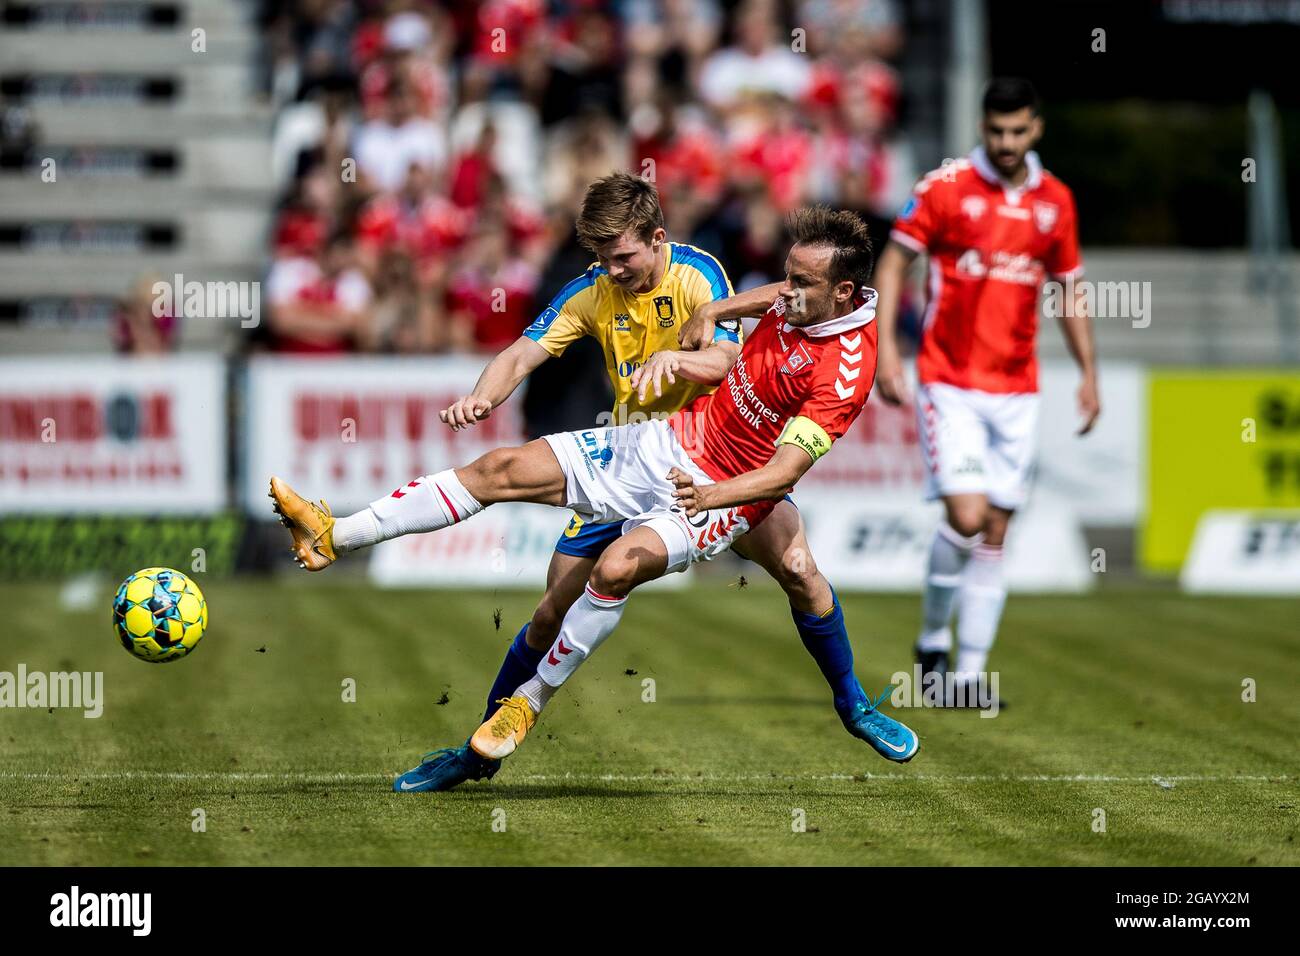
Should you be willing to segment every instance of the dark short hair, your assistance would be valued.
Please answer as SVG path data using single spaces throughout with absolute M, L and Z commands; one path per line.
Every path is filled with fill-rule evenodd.
M 1029 80 L 1018 77 L 998 77 L 991 80 L 986 87 L 983 95 L 982 106 L 984 113 L 1010 113 L 1028 107 L 1035 116 L 1040 112 L 1040 101 L 1036 88 Z
M 641 242 L 649 242 L 656 229 L 664 226 L 664 218 L 656 189 L 648 180 L 626 172 L 617 172 L 596 180 L 587 188 L 575 226 L 579 240 L 585 247 L 594 252 L 601 246 L 613 241 L 630 230 Z
M 824 205 L 815 205 L 796 210 L 788 220 L 788 231 L 796 244 L 830 246 L 834 250 L 829 265 L 829 276 L 832 286 L 844 281 L 851 281 L 856 286 L 864 285 L 869 281 L 874 265 L 874 256 L 868 226 L 858 214 L 847 210 L 834 210 Z

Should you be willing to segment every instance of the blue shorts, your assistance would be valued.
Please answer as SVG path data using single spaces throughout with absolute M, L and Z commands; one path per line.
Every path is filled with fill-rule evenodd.
M 622 536 L 623 520 L 602 524 L 587 523 L 575 513 L 554 547 L 557 552 L 571 556 L 585 558 L 598 558 L 610 543 Z
M 623 521 L 617 521 L 605 524 L 588 524 L 575 513 L 557 542 L 555 550 L 560 553 L 571 556 L 585 558 L 598 558 L 610 543 L 622 536 Z M 788 494 L 782 499 L 794 504 L 793 499 Z

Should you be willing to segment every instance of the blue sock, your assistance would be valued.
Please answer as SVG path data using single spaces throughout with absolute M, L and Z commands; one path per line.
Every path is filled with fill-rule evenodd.
M 843 612 L 838 597 L 832 589 L 833 607 L 824 617 L 791 609 L 792 617 L 805 647 L 816 662 L 832 690 L 836 712 L 844 711 L 866 696 L 854 674 L 852 649 L 845 626 Z
M 529 624 L 525 624 L 518 633 L 507 652 L 487 700 L 487 708 L 483 719 L 486 721 L 498 708 L 497 701 L 510 696 L 522 684 L 534 676 L 545 651 L 532 649 L 526 642 L 526 636 Z

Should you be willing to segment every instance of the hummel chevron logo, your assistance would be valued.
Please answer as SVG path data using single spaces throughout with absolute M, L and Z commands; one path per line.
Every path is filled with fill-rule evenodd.
M 404 497 L 406 493 L 403 488 L 399 488 L 391 494 L 391 498 L 400 499 Z M 411 480 L 404 488 L 418 488 L 419 484 L 418 480 Z
M 562 638 L 558 638 L 554 649 L 548 653 L 548 663 L 553 666 L 559 666 L 560 660 L 554 656 L 557 652 L 562 655 L 566 656 L 572 653 L 573 649 L 564 646 Z
M 835 383 L 836 390 L 841 400 L 846 400 L 854 395 L 856 391 L 856 385 L 845 386 L 844 382 L 852 382 L 860 376 L 861 368 L 850 369 L 848 366 L 860 364 L 862 357 L 861 349 L 862 337 L 859 333 L 851 337 L 844 335 L 839 336 L 842 349 L 838 371 L 843 378 L 844 383 L 837 379 Z

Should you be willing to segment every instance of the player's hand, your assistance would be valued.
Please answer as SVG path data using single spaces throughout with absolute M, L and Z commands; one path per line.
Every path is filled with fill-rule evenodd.
M 1088 434 L 1093 428 L 1101 410 L 1099 395 L 1096 379 L 1090 376 L 1084 379 L 1077 392 L 1077 401 L 1082 423 L 1077 435 L 1081 436 Z
M 673 495 L 679 505 L 683 510 L 687 517 L 693 517 L 700 512 L 710 510 L 704 497 L 708 486 L 696 488 L 693 477 L 675 466 L 666 477 L 676 486 Z
M 695 310 L 688 321 L 679 329 L 679 343 L 682 350 L 689 351 L 697 351 L 706 348 L 713 342 L 716 326 L 711 310 L 707 304 Z
M 876 380 L 876 390 L 882 400 L 888 405 L 897 406 L 910 402 L 911 398 L 902 364 L 896 356 L 880 355 Z
M 491 402 L 472 396 L 465 396 L 438 414 L 441 421 L 446 424 L 454 431 L 471 426 L 489 417 L 492 409 Z
M 643 403 L 646 401 L 648 388 L 653 385 L 655 397 L 662 398 L 662 379 L 666 377 L 668 385 L 676 384 L 675 372 L 680 368 L 681 363 L 677 353 L 670 351 L 655 352 L 630 378 L 631 387 L 638 390 L 638 400 Z

